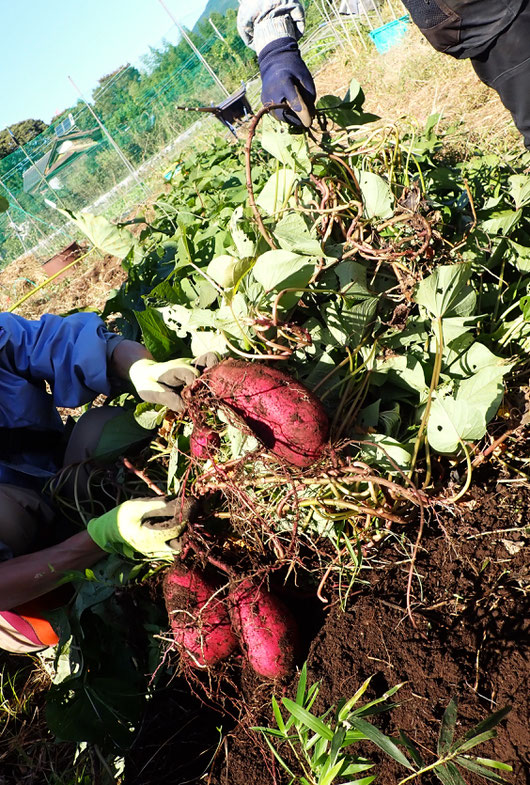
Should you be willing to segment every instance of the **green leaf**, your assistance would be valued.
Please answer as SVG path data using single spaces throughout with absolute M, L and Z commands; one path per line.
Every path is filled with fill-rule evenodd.
M 437 267 L 434 272 L 420 283 L 416 290 L 414 298 L 415 302 L 427 309 L 432 316 L 439 318 L 447 316 L 469 316 L 474 312 L 475 295 L 468 283 L 471 269 L 469 264 L 456 264 Z
M 113 460 L 117 457 L 124 454 L 131 446 L 140 444 L 151 437 L 151 432 L 138 424 L 135 419 L 134 412 L 130 411 L 123 411 L 105 424 L 96 448 L 93 453 L 93 457 L 99 460 Z
M 274 235 L 282 249 L 311 256 L 321 256 L 323 252 L 321 244 L 316 238 L 312 237 L 302 216 L 297 213 L 289 212 L 278 222 L 274 230 Z
M 476 762 L 485 766 L 505 771 L 512 771 L 513 769 L 511 765 L 492 759 L 480 757 L 476 756 L 474 759 Z M 467 755 L 463 757 L 467 759 Z
M 7 199 L 3 196 L 0 196 L 0 213 L 6 212 L 9 208 L 9 203 Z
M 390 462 L 389 457 L 393 460 L 396 465 L 403 471 L 407 471 L 410 466 L 411 460 L 411 449 L 395 439 L 384 434 L 370 434 L 363 438 L 363 442 L 372 442 L 374 446 L 364 443 L 361 451 L 362 459 L 371 465 L 375 464 L 380 471 L 395 473 L 397 468 Z
M 315 267 L 313 260 L 309 257 L 283 250 L 271 250 L 263 254 L 257 259 L 253 269 L 253 277 L 268 291 L 279 291 L 286 288 L 304 289 L 307 285 L 313 274 Z M 300 295 L 295 292 L 284 296 L 281 301 L 282 308 L 288 308 L 295 304 Z
M 240 259 L 230 255 L 226 254 L 213 258 L 208 265 L 207 270 L 207 274 L 220 286 L 225 289 L 232 289 L 248 271 L 251 267 L 253 263 L 253 259 Z
M 102 254 L 108 254 L 121 259 L 125 258 L 136 244 L 135 239 L 127 229 L 118 227 L 111 223 L 103 216 L 98 216 L 87 213 L 75 213 L 58 208 L 61 213 L 71 219 L 77 227 Z
M 293 192 L 295 184 L 299 177 L 293 169 L 286 167 L 279 167 L 278 171 L 271 176 L 256 199 L 257 205 L 270 215 L 272 215 L 284 208 Z
M 501 784 L 507 782 L 507 780 L 484 766 L 480 765 L 477 761 L 464 756 L 458 756 L 455 760 L 459 765 L 491 781 Z M 512 767 L 509 766 L 503 770 L 512 771 Z M 497 763 L 499 762 L 493 761 L 491 763 Z M 500 765 L 504 767 L 504 763 Z
M 393 759 L 408 769 L 412 769 L 413 767 L 405 756 L 392 740 L 386 736 L 373 725 L 367 721 L 361 718 L 352 716 L 351 721 L 352 725 Z
M 379 359 L 374 364 L 372 379 L 372 383 L 379 385 L 387 381 L 394 386 L 415 391 L 421 397 L 427 392 L 428 388 L 425 381 L 423 366 L 415 356 L 408 354 Z
M 353 349 L 360 344 L 365 335 L 374 321 L 378 304 L 378 299 L 373 297 L 368 297 L 345 307 L 339 300 L 333 300 L 325 307 L 323 314 L 327 329 L 336 345 L 341 346 L 348 345 Z
M 305 661 L 301 669 L 297 687 L 296 698 L 296 703 L 299 705 L 303 705 L 305 700 L 305 696 L 307 681 L 307 664 Z
M 283 698 L 282 702 L 287 709 L 298 721 L 318 735 L 318 736 L 331 741 L 334 735 L 332 730 L 321 720 L 293 701 L 287 698 Z
M 142 429 L 151 430 L 161 425 L 165 417 L 166 408 L 159 405 L 146 402 L 139 403 L 134 412 L 134 416 L 135 420 Z
M 372 677 L 368 677 L 363 683 L 357 690 L 352 697 L 348 699 L 340 709 L 338 714 L 338 718 L 341 722 L 345 720 L 355 704 L 365 693 L 370 683 Z
M 427 428 L 427 435 L 430 445 L 440 453 L 454 453 L 462 441 L 474 441 L 483 437 L 486 431 L 487 424 L 494 416 L 501 402 L 504 393 L 503 376 L 511 366 L 486 366 L 470 377 L 461 381 L 455 395 L 446 394 L 442 391 L 434 392 Z
M 339 773 L 343 767 L 343 761 L 341 760 L 330 768 L 326 773 L 326 774 L 318 779 L 318 785 L 330 785 Z
M 239 257 L 243 259 L 255 256 L 257 248 L 257 243 L 246 233 L 242 227 L 244 220 L 244 210 L 243 205 L 239 205 L 233 212 L 230 221 L 230 233 Z
M 377 218 L 383 219 L 391 217 L 393 213 L 394 198 L 388 182 L 379 175 L 369 171 L 355 169 L 355 173 L 358 180 L 361 191 L 363 203 L 363 217 L 368 219 Z
M 507 705 L 491 714 L 464 734 L 464 739 L 470 739 L 480 734 L 497 726 L 511 710 L 511 705 Z
M 263 127 L 261 141 L 262 147 L 283 164 L 293 170 L 305 174 L 309 174 L 311 170 L 311 164 L 307 141 L 304 134 L 290 134 L 287 128 L 279 124 L 270 117 L 264 117 L 262 123 Z
M 521 219 L 522 215 L 522 209 L 517 210 L 497 210 L 489 212 L 489 217 L 480 223 L 480 228 L 489 235 L 503 235 L 508 236 Z
M 452 698 L 449 703 L 443 715 L 440 730 L 437 747 L 438 756 L 442 757 L 445 756 L 452 744 L 454 736 L 457 717 L 457 702 L 456 698 Z
M 483 732 L 464 741 L 460 740 L 453 745 L 452 750 L 462 753 L 484 742 L 496 737 L 497 733 L 496 729 L 492 729 Z
M 399 739 L 408 752 L 413 761 L 418 768 L 422 768 L 424 764 L 422 757 L 419 751 L 414 743 L 407 735 L 404 731 L 400 731 L 399 735 Z
M 523 174 L 519 174 L 517 175 L 513 175 L 508 178 L 510 196 L 514 199 L 516 209 L 522 208 L 529 204 L 530 204 L 530 176 Z
M 434 769 L 434 772 L 443 785 L 466 785 L 465 782 L 457 768 L 450 762 L 446 764 L 438 766 Z
M 285 734 L 286 730 L 282 715 L 275 696 L 272 696 L 272 707 L 276 722 L 281 733 Z
M 183 306 L 173 306 L 168 309 L 148 308 L 140 312 L 134 312 L 141 330 L 144 344 L 158 362 L 163 362 L 178 356 L 187 356 L 187 348 L 184 342 L 167 323 L 165 316 L 175 308 L 183 308 Z
M 59 741 L 85 741 L 100 744 L 106 743 L 109 736 L 116 745 L 126 748 L 133 740 L 132 732 L 133 725 L 139 718 L 144 701 L 144 695 L 127 681 L 121 680 L 116 676 L 108 677 L 88 674 L 82 677 L 67 679 L 57 685 L 52 686 L 47 694 L 46 713 L 47 724 Z

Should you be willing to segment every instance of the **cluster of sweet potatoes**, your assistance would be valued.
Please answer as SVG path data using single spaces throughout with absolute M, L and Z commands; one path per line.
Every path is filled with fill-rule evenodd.
M 229 410 L 249 428 L 266 449 L 289 464 L 302 468 L 306 468 L 317 461 L 322 455 L 328 436 L 329 425 L 327 415 L 319 399 L 300 383 L 280 369 L 235 359 L 227 359 L 204 372 L 186 391 L 185 395 L 190 411 L 195 409 L 195 405 L 206 393 L 209 406 L 215 405 Z M 199 459 L 209 457 L 219 446 L 219 435 L 197 422 L 191 438 L 191 453 Z
M 169 616 L 173 639 L 185 662 L 193 667 L 208 668 L 225 659 L 239 646 L 251 668 L 262 678 L 280 679 L 288 675 L 294 667 L 298 649 L 298 631 L 294 617 L 282 601 L 264 587 L 248 579 L 233 583 L 225 597 L 225 587 L 219 587 L 201 572 L 195 569 L 188 570 L 177 562 L 164 576 L 164 597 Z
M 247 579 L 231 583 L 228 588 L 217 586 L 200 571 L 184 569 L 183 564 L 176 564 L 164 577 L 164 594 L 174 640 L 185 662 L 195 667 L 208 668 L 225 659 L 239 646 L 252 669 L 262 678 L 281 679 L 292 670 L 297 656 L 298 634 L 295 619 L 282 601 L 263 586 Z M 329 430 L 328 418 L 320 401 L 306 388 L 282 370 L 235 359 L 228 359 L 206 370 L 183 394 L 195 425 L 190 440 L 191 455 L 200 461 L 212 457 L 220 446 L 220 435 L 204 424 L 204 412 L 218 407 L 232 413 L 241 424 L 250 430 L 267 450 L 288 464 L 304 470 L 322 457 Z

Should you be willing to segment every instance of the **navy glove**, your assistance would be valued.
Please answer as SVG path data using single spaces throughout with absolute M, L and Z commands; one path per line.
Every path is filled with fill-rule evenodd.
M 301 56 L 296 40 L 291 37 L 284 37 L 271 42 L 264 47 L 259 55 L 258 60 L 262 81 L 262 101 L 264 105 L 282 103 L 286 102 L 291 108 L 274 110 L 275 117 L 298 128 L 309 127 L 315 114 L 316 89 L 311 75 Z

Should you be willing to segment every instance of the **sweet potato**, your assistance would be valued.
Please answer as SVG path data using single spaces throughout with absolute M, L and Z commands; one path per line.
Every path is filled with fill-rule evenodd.
M 218 433 L 207 426 L 195 425 L 190 437 L 190 451 L 192 456 L 199 459 L 207 459 L 219 449 L 221 441 Z
M 190 388 L 190 398 L 205 385 L 212 396 L 239 416 L 268 450 L 293 465 L 303 468 L 307 467 L 319 459 L 328 436 L 329 425 L 327 416 L 321 403 L 311 392 L 285 372 L 276 368 L 234 359 L 227 359 L 205 372 Z
M 169 570 L 164 579 L 163 589 L 166 607 L 169 615 L 172 633 L 175 643 L 180 650 L 185 661 L 195 667 L 207 668 L 229 656 L 237 645 L 237 640 L 231 628 L 229 616 L 223 600 L 214 595 L 217 587 L 197 570 L 186 571 L 181 565 L 176 565 Z
M 281 600 L 262 587 L 247 579 L 243 581 L 230 592 L 229 598 L 231 619 L 242 648 L 250 665 L 257 674 L 265 678 L 278 679 L 286 677 L 294 668 L 299 642 L 298 630 L 294 617 Z

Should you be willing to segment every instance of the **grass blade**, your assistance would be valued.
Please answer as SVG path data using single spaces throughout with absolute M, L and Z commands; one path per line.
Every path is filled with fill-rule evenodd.
M 444 757 L 449 751 L 453 742 L 457 717 L 457 702 L 456 698 L 452 698 L 449 703 L 443 715 L 438 741 L 437 750 L 439 756 Z
M 343 761 L 338 762 L 340 763 L 335 764 L 332 768 L 328 770 L 326 774 L 318 780 L 318 785 L 330 785 L 339 773 L 343 765 Z
M 284 705 L 292 715 L 314 732 L 330 741 L 333 739 L 333 731 L 318 718 L 294 702 L 284 697 L 282 701 Z
M 510 712 L 512 707 L 510 705 L 506 705 L 501 709 L 489 715 L 486 719 L 479 723 L 467 732 L 464 736 L 464 740 L 470 739 L 479 735 L 493 728 L 502 721 L 506 715 Z
M 488 767 L 494 768 L 505 771 L 511 772 L 513 769 L 511 765 L 498 761 L 486 758 L 476 757 L 475 759 L 477 763 L 481 764 Z M 466 755 L 462 757 L 467 757 Z
M 438 766 L 434 770 L 434 772 L 443 785 L 466 785 L 466 784 L 457 768 L 452 763 L 446 763 L 448 764 Z
M 342 722 L 346 718 L 350 711 L 352 707 L 362 696 L 365 692 L 368 687 L 372 677 L 369 677 L 361 686 L 349 700 L 344 704 L 340 711 L 338 715 L 338 719 Z
M 492 729 L 466 740 L 461 740 L 453 745 L 452 750 L 462 753 L 488 740 L 497 736 L 497 730 Z
M 304 704 L 305 696 L 307 681 L 307 663 L 304 664 L 300 672 L 295 701 L 298 705 L 303 706 Z
M 272 698 L 272 705 L 273 711 L 277 725 L 280 731 L 284 734 L 286 733 L 286 729 L 281 712 L 276 699 L 274 695 Z
M 506 783 L 507 780 L 484 766 L 469 758 L 462 756 L 458 756 L 455 761 L 465 768 L 487 779 L 496 783 Z
M 290 770 L 288 766 L 278 753 L 266 735 L 264 738 L 272 753 L 278 762 L 284 769 L 293 779 L 294 782 L 295 777 L 294 773 Z
M 407 750 L 410 756 L 414 762 L 419 768 L 423 768 L 425 764 L 416 746 L 412 740 L 402 731 L 400 731 L 399 739 L 403 745 Z
M 409 769 L 413 769 L 413 767 L 406 757 L 391 739 L 386 736 L 377 728 L 370 723 L 363 719 L 358 717 L 352 717 L 351 721 L 355 728 L 363 733 L 370 740 L 397 762 Z

